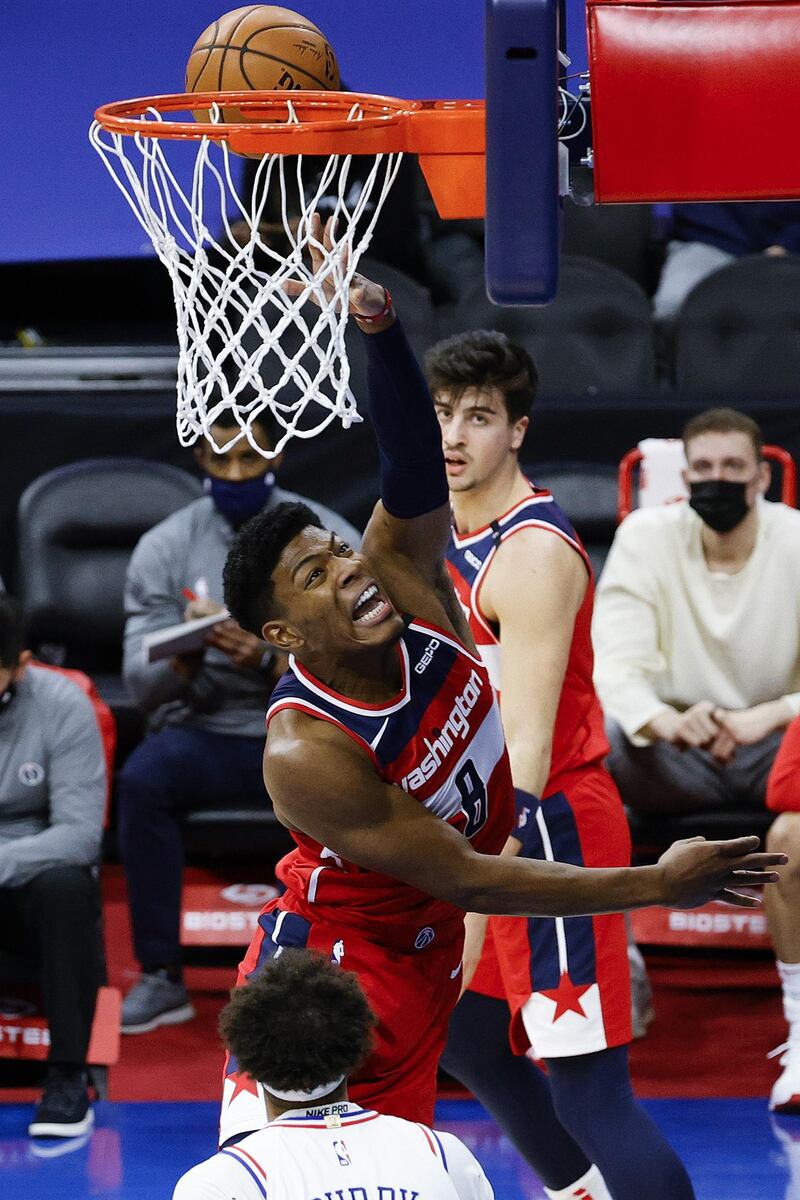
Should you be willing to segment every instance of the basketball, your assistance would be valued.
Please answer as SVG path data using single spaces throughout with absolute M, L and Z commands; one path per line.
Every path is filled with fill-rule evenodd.
M 320 29 L 305 17 L 286 8 L 268 5 L 250 5 L 227 12 L 205 29 L 192 48 L 186 68 L 186 92 L 268 90 L 339 90 L 339 68 L 333 49 Z M 227 121 L 243 121 L 249 118 L 236 108 L 225 108 L 222 117 Z

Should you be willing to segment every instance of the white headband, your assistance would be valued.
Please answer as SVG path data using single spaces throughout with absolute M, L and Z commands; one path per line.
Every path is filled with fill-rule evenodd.
M 266 1090 L 277 1099 L 289 1102 L 313 1101 L 322 1098 L 340 1087 L 346 1077 L 343 1075 L 337 1079 L 308 1090 L 279 1090 L 267 1082 L 263 1084 Z

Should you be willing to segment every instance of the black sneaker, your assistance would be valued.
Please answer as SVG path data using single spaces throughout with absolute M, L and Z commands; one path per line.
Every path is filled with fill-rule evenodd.
M 28 1126 L 28 1134 L 33 1137 L 52 1137 L 65 1138 L 78 1137 L 88 1132 L 94 1124 L 94 1115 L 90 1102 L 88 1090 L 88 1077 L 85 1069 L 54 1065 L 49 1068 L 45 1081 L 44 1091 L 33 1122 Z

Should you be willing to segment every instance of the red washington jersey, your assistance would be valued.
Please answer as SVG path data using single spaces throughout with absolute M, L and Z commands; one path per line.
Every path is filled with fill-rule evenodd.
M 462 832 L 479 852 L 494 854 L 501 850 L 514 822 L 513 789 L 498 704 L 485 666 L 452 635 L 424 621 L 409 618 L 396 647 L 403 681 L 397 696 L 382 705 L 357 702 L 331 690 L 291 657 L 290 668 L 274 691 L 267 715 L 267 725 L 281 710 L 294 709 L 336 725 L 369 756 L 380 779 L 401 788 L 438 817 Z M 292 894 L 292 907 L 309 914 L 334 907 L 339 919 L 381 942 L 398 924 L 419 926 L 463 920 L 463 912 L 391 877 L 352 864 L 301 832 L 291 832 L 297 847 L 278 864 L 277 875 Z
M 518 502 L 506 513 L 483 528 L 461 535 L 453 528 L 447 554 L 448 568 L 462 606 L 466 614 L 482 660 L 486 665 L 495 688 L 499 693 L 501 678 L 500 628 L 486 617 L 481 607 L 481 588 L 499 546 L 521 530 L 534 528 L 547 530 L 567 542 L 583 560 L 589 577 L 587 590 L 577 616 L 553 732 L 550 776 L 543 792 L 543 798 L 559 790 L 561 777 L 566 773 L 601 762 L 609 751 L 602 712 L 592 679 L 594 662 L 591 638 L 591 623 L 594 592 L 594 576 L 588 556 L 568 518 L 549 492 L 531 485 L 531 495 Z

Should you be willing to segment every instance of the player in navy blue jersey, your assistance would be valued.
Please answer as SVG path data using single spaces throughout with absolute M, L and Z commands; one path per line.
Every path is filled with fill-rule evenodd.
M 755 902 L 736 893 L 736 885 L 773 882 L 784 856 L 756 853 L 757 840 L 678 842 L 652 867 L 599 870 L 499 856 L 513 822 L 513 792 L 496 701 L 445 568 L 451 518 L 439 427 L 424 379 L 403 334 L 386 290 L 356 274 L 349 289 L 350 310 L 366 337 L 371 418 L 380 450 L 381 496 L 358 554 L 325 529 L 306 506 L 288 505 L 254 518 L 238 534 L 225 568 L 225 601 L 236 621 L 290 657 L 290 670 L 273 695 L 263 772 L 278 818 L 291 830 L 297 846 L 278 867 L 286 892 L 265 909 L 241 970 L 241 982 L 255 976 L 266 959 L 293 947 L 316 948 L 358 974 L 378 1019 L 375 1049 L 353 1082 L 351 1093 L 358 1102 L 392 1114 L 431 1122 L 435 1075 L 450 1012 L 458 996 L 464 911 L 561 916 L 610 912 L 651 904 L 694 906 L 715 895 L 748 906 Z M 258 1084 L 230 1060 L 226 1070 L 222 1140 L 227 1141 L 259 1127 L 264 1111 Z M 322 267 L 323 250 L 333 253 L 330 229 L 315 221 L 315 270 Z

